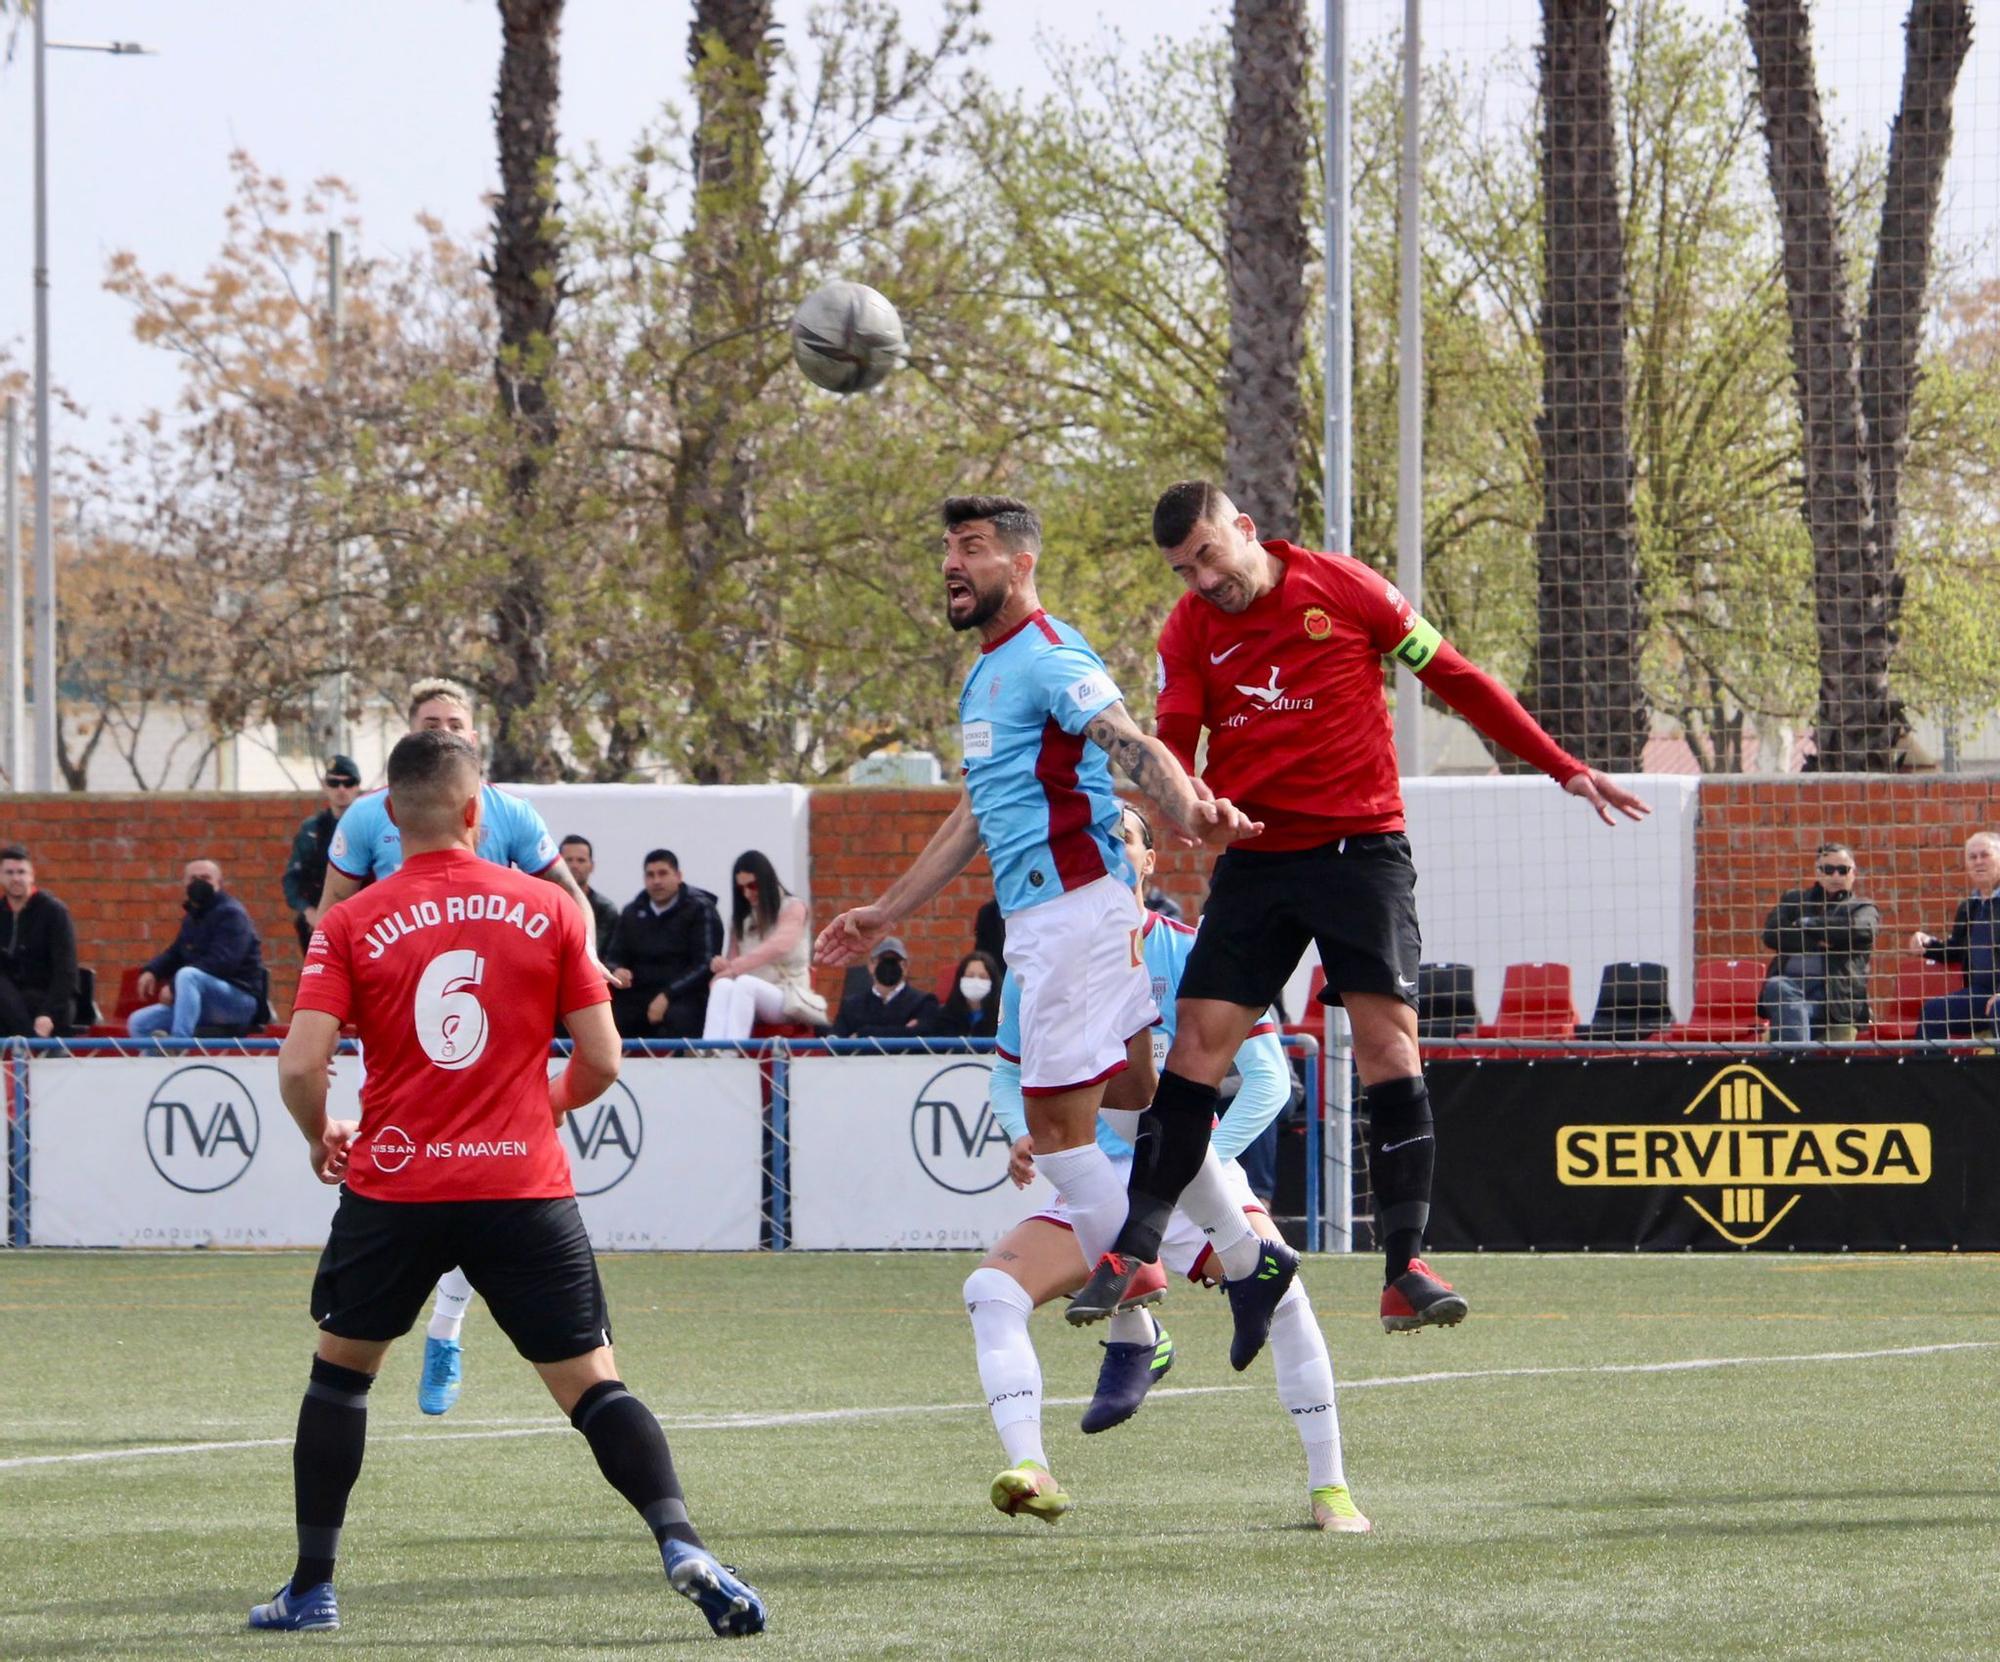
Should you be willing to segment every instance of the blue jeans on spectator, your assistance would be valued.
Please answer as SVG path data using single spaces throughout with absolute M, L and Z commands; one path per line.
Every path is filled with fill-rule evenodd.
M 1791 976 L 1773 975 L 1765 980 L 1759 998 L 1759 1011 L 1770 1024 L 1770 1041 L 1775 1044 L 1807 1044 L 1821 1013 L 1818 985 Z
M 1961 988 L 1946 994 L 1924 1000 L 1917 1037 L 1921 1042 L 1942 1043 L 1952 1040 L 1969 1040 L 1991 1030 L 1995 1022 L 1987 1015 L 1987 1007 L 1994 997 L 1994 993 Z
M 183 966 L 174 976 L 172 1004 L 154 1004 L 131 1014 L 128 1030 L 133 1037 L 155 1036 L 165 1031 L 175 1038 L 192 1038 L 198 1026 L 246 1026 L 254 1019 L 257 1008 L 257 995 L 198 969 Z

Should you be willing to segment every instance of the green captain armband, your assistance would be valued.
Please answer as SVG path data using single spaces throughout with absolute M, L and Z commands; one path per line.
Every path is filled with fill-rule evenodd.
M 1435 655 L 1443 640 L 1439 631 L 1421 616 L 1412 613 L 1412 626 L 1390 655 L 1414 672 L 1423 670 Z

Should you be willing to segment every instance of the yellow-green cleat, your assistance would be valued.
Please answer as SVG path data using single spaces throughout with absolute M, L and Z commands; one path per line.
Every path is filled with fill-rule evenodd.
M 1025 1459 L 995 1476 L 989 1495 L 994 1506 L 1008 1516 L 1027 1514 L 1053 1525 L 1073 1506 L 1071 1498 L 1060 1489 L 1051 1473 L 1034 1461 Z
M 1311 1491 L 1311 1511 L 1314 1528 L 1326 1532 L 1364 1534 L 1372 1531 L 1372 1522 L 1359 1511 L 1346 1484 L 1317 1488 Z

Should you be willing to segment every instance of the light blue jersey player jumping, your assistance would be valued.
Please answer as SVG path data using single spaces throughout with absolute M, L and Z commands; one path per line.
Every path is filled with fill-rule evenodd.
M 1140 952 L 1141 920 L 1118 835 L 1108 756 L 1185 837 L 1218 848 L 1260 830 L 1225 801 L 1203 801 L 1169 750 L 1136 728 L 1105 665 L 1076 631 L 1044 613 L 1034 584 L 1042 528 L 1031 508 L 1008 497 L 956 497 L 944 503 L 945 551 L 942 567 L 947 619 L 956 630 L 979 630 L 983 646 L 959 699 L 964 795 L 914 864 L 873 904 L 842 913 L 820 934 L 815 956 L 829 967 L 860 961 L 908 915 L 934 898 L 984 847 L 1005 921 L 1007 966 L 1024 983 L 1018 1068 L 1040 1165 L 1066 1196 L 1077 1238 L 1094 1258 L 1108 1250 L 1125 1218 L 1125 1186 L 1094 1139 L 1099 1103 L 1136 1110 L 1151 1098 L 1154 1069 L 1147 1035 L 1157 1015 Z
M 1081 1285 L 1088 1269 L 1060 1193 L 1055 1204 L 1034 1213 L 1005 1236 L 965 1282 L 964 1295 L 973 1324 L 980 1376 L 1009 1465 L 992 1483 L 991 1501 L 1008 1514 L 1028 1513 L 1053 1523 L 1072 1504 L 1052 1475 L 1040 1433 L 1041 1371 L 1027 1328 L 1031 1310 Z M 1280 1398 L 1306 1450 L 1310 1514 L 1319 1529 L 1359 1534 L 1370 1527 L 1346 1488 L 1330 1358 L 1302 1282 L 1295 1279 L 1276 1309 L 1270 1336 Z M 1276 1239 L 1278 1233 L 1234 1158 L 1269 1126 L 1290 1100 L 1292 1080 L 1273 1017 L 1266 1015 L 1234 1057 L 1241 1083 L 1210 1140 L 1230 1196 L 1258 1233 Z M 1115 1317 L 1098 1390 L 1082 1423 L 1086 1434 L 1102 1431 L 1133 1417 L 1150 1389 L 1173 1365 L 1173 1344 L 1164 1328 L 1138 1305 Z M 1013 1141 L 1009 1174 L 1024 1187 L 1036 1166 L 1015 1063 L 1019 978 L 1010 977 L 1005 987 L 989 1099 L 995 1118 Z M 1141 953 L 1163 1013 L 1151 1036 L 1162 1052 L 1172 1039 L 1174 996 L 1196 931 L 1148 912 Z M 1148 1266 L 1133 1284 L 1134 1297 L 1157 1297 L 1167 1271 L 1209 1285 L 1221 1276 L 1205 1231 L 1177 1210 L 1163 1239 L 1160 1264 Z M 1123 810 L 1123 831 L 1137 891 L 1142 894 L 1156 862 L 1149 826 L 1135 809 Z M 1098 1142 L 1122 1173 L 1132 1158 L 1129 1117 L 1107 1110 L 1099 1115 Z
M 595 918 L 540 814 L 527 802 L 486 783 L 481 790 L 478 856 L 497 865 L 514 867 L 563 887 L 582 911 L 594 947 Z M 391 875 L 402 864 L 401 834 L 388 813 L 387 791 L 377 791 L 356 800 L 338 822 L 328 848 L 328 869 L 319 906 L 308 915 L 312 922 L 367 883 Z M 454 1405 L 462 1389 L 463 1365 L 459 1334 L 474 1291 L 462 1272 L 454 1268 L 441 1279 L 427 1333 L 424 1367 L 419 1379 L 418 1403 L 425 1414 L 442 1415 Z M 470 694 L 457 683 L 439 678 L 421 681 L 411 689 L 408 714 L 410 731 L 435 729 L 461 736 L 478 749 Z

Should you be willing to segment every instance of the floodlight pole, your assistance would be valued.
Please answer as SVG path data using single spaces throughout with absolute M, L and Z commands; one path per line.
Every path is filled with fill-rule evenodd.
M 1421 0 L 1404 0 L 1403 107 L 1399 219 L 1400 281 L 1397 542 L 1397 583 L 1411 606 L 1422 609 L 1424 576 L 1423 533 L 1422 279 L 1420 233 Z M 1407 777 L 1423 773 L 1421 689 L 1412 670 L 1397 666 L 1396 740 L 1401 772 Z
M 348 676 L 346 667 L 347 647 L 344 602 L 348 563 L 345 537 L 337 534 L 333 547 L 334 598 L 333 603 L 334 645 L 340 664 L 333 677 L 332 692 L 334 707 L 330 728 L 330 751 L 345 754 L 350 749 L 347 727 Z M 334 417 L 340 421 L 338 400 L 343 329 L 344 280 L 342 234 L 338 229 L 327 232 L 329 339 L 327 382 L 335 401 Z M 344 518 L 348 506 L 343 502 L 339 511 Z
M 24 569 L 21 556 L 19 471 L 20 455 L 20 428 L 18 400 L 11 395 L 6 399 L 4 425 L 5 479 L 4 557 L 6 590 L 5 639 L 5 719 L 0 731 L 0 761 L 4 761 L 9 790 L 19 793 L 24 786 L 21 770 L 24 751 L 25 706 L 23 672 Z
M 1349 93 L 1348 0 L 1327 0 L 1324 35 L 1324 99 L 1327 123 L 1324 191 L 1325 297 L 1323 513 L 1327 548 L 1352 554 L 1352 300 L 1350 222 L 1351 187 L 1351 113 Z

